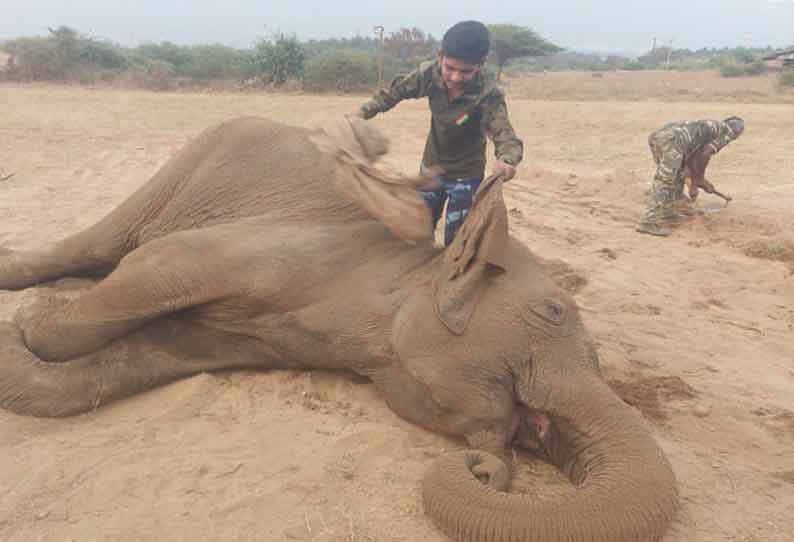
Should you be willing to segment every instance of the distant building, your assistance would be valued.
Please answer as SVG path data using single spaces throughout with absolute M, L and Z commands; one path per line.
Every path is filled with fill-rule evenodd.
M 794 69 L 794 47 L 765 56 L 762 58 L 767 68 L 774 70 L 780 70 L 785 68 L 790 69 Z

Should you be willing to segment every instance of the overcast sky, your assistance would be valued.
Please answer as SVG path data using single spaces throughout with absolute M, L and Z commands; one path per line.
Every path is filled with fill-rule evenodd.
M 681 48 L 794 45 L 794 0 L 484 0 L 400 0 L 386 2 L 355 0 L 35 0 L 0 0 L 0 39 L 47 34 L 47 27 L 69 26 L 84 34 L 106 38 L 126 46 L 151 41 L 170 41 L 182 44 L 201 43 L 219 43 L 246 48 L 267 33 L 278 32 L 297 35 L 300 39 L 371 35 L 374 25 L 383 25 L 387 33 L 402 27 L 417 27 L 439 38 L 447 27 L 462 19 L 477 19 L 487 23 L 510 23 L 529 27 L 553 42 L 569 49 L 584 50 L 643 52 L 650 48 L 652 37 L 657 37 L 659 43 Z

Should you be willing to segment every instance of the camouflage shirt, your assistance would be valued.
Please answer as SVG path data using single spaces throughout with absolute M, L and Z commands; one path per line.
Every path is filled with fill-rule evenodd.
M 660 131 L 671 131 L 675 133 L 677 140 L 682 147 L 685 158 L 708 145 L 712 147 L 715 154 L 736 138 L 731 129 L 726 123 L 716 120 L 698 120 L 675 123 L 670 123 L 664 126 Z
M 465 86 L 463 95 L 449 102 L 447 94 L 447 88 L 442 78 L 439 61 L 428 61 L 421 64 L 417 69 L 405 76 L 395 78 L 388 89 L 383 89 L 360 109 L 366 119 L 391 109 L 402 100 L 427 97 L 432 115 L 430 132 L 426 142 L 423 158 L 424 165 L 441 167 L 448 178 L 466 178 L 483 176 L 486 162 L 486 133 L 493 139 L 496 158 L 512 165 L 518 165 L 523 155 L 523 143 L 515 134 L 509 121 L 503 92 L 481 71 Z

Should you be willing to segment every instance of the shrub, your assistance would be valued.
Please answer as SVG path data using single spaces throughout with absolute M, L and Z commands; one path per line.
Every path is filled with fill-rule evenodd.
M 732 62 L 721 64 L 719 69 L 720 73 L 723 77 L 740 77 L 746 74 L 741 65 Z
M 6 42 L 2 46 L 14 57 L 14 66 L 8 70 L 8 78 L 25 81 L 92 81 L 106 77 L 107 72 L 120 72 L 126 69 L 130 63 L 123 49 L 115 45 L 102 41 L 84 37 L 68 27 L 60 27 L 56 29 L 50 29 L 47 37 L 20 38 Z
M 765 73 L 766 69 L 764 63 L 761 61 L 755 61 L 747 63 L 740 63 L 733 59 L 729 59 L 721 62 L 719 67 L 720 73 L 723 77 L 732 77 L 755 76 Z
M 794 68 L 790 68 L 783 71 L 778 74 L 777 80 L 778 90 L 783 91 L 794 89 Z
M 333 91 L 344 93 L 355 91 L 370 90 L 377 84 L 377 77 L 378 69 L 376 55 L 355 51 L 338 50 L 312 59 L 306 65 L 304 75 L 304 86 L 307 90 L 318 91 Z M 384 75 L 384 81 L 388 82 L 388 77 Z
M 126 84 L 136 87 L 156 91 L 165 91 L 174 89 L 176 84 L 173 74 L 173 67 L 167 62 L 160 60 L 154 60 L 142 65 L 138 65 L 126 71 L 121 79 Z
M 268 40 L 263 40 L 257 43 L 252 58 L 254 75 L 263 83 L 279 86 L 292 79 L 298 79 L 302 76 L 306 56 L 302 45 L 296 37 L 281 36 L 274 41 Z
M 243 66 L 249 59 L 239 51 L 233 48 L 221 45 L 198 45 L 190 48 L 191 62 L 183 68 L 182 76 L 202 81 L 221 79 L 242 78 L 244 74 Z
M 188 47 L 180 46 L 170 42 L 163 42 L 161 43 L 147 43 L 139 46 L 132 50 L 132 54 L 136 64 L 145 66 L 152 62 L 160 62 L 170 66 L 169 70 L 176 74 L 182 74 L 185 70 L 192 62 L 192 56 Z
M 110 70 L 121 71 L 129 67 L 130 62 L 123 50 L 118 46 L 107 42 L 90 39 L 85 39 L 80 42 L 78 48 L 78 54 L 81 66 L 93 68 L 99 70 Z
M 746 70 L 747 75 L 752 76 L 757 76 L 766 73 L 766 67 L 763 61 L 754 61 L 747 65 Z
M 650 65 L 640 61 L 636 60 L 631 61 L 626 63 L 623 67 L 624 70 L 633 71 L 638 71 L 654 69 L 654 67 Z

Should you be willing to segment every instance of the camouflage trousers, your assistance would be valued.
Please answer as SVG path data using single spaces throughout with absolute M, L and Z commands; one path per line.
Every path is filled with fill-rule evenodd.
M 641 218 L 641 222 L 655 223 L 674 214 L 673 203 L 684 198 L 685 174 L 684 161 L 685 157 L 683 144 L 674 130 L 663 129 L 650 134 L 648 142 L 652 155 L 657 167 L 653 180 L 646 208 Z
M 474 197 L 483 177 L 476 177 L 460 179 L 447 178 L 443 176 L 436 176 L 435 179 L 439 181 L 441 186 L 436 191 L 420 191 L 427 205 L 431 211 L 434 227 L 441 217 L 446 203 L 446 214 L 444 228 L 444 246 L 448 246 L 463 223 L 472 205 Z M 427 172 L 423 164 L 420 171 Z

